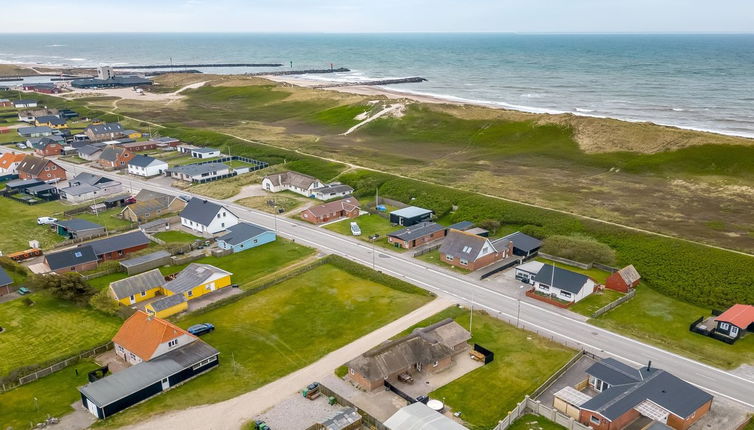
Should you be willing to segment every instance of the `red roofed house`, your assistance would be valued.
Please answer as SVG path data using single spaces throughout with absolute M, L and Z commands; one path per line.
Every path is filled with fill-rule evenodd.
M 22 153 L 16 153 L 6 152 L 0 156 L 0 174 L 16 174 L 18 165 L 22 162 L 26 155 Z
M 61 167 L 49 159 L 36 157 L 28 154 L 17 166 L 17 172 L 20 179 L 36 179 L 48 182 L 58 180 L 58 181 L 66 179 L 66 171 Z
M 116 354 L 132 365 L 151 360 L 166 353 L 197 340 L 197 337 L 178 327 L 162 319 L 153 317 L 143 311 L 139 310 L 126 320 L 114 337 L 113 341 Z
M 301 212 L 301 218 L 304 220 L 314 224 L 320 224 L 335 220 L 342 218 L 356 218 L 359 214 L 359 201 L 352 197 L 347 198 L 327 203 L 309 208 Z
M 741 304 L 736 304 L 715 318 L 717 325 L 715 329 L 716 332 L 734 339 L 738 339 L 744 335 L 746 331 L 754 331 L 754 306 Z
M 639 283 L 641 278 L 638 272 L 633 265 L 629 265 L 615 272 L 608 277 L 605 284 L 606 287 L 613 290 L 625 293 L 636 287 Z

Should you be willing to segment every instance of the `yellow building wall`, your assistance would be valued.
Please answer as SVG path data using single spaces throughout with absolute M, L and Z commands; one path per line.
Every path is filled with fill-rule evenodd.
M 189 297 L 189 292 L 184 293 L 184 296 L 189 300 L 195 299 L 211 292 L 207 286 L 213 282 L 210 282 L 196 287 L 189 291 L 192 293 Z M 231 279 L 229 275 L 213 281 L 215 285 L 215 291 L 228 286 L 231 285 Z
M 143 297 L 141 294 L 137 294 L 133 297 L 135 298 L 135 303 L 138 303 L 142 301 L 150 299 L 156 296 L 162 289 L 161 287 L 157 287 L 149 290 L 144 293 L 146 293 Z M 126 298 L 119 299 L 118 302 L 124 305 L 129 306 L 132 304 L 129 297 L 124 297 Z M 112 296 L 112 289 L 111 294 Z
M 132 133 L 127 136 L 128 137 L 133 139 L 137 139 L 142 137 L 142 133 L 138 132 L 134 133 Z
M 171 307 L 163 310 L 159 312 L 155 312 L 151 304 L 146 305 L 145 309 L 148 313 L 153 315 L 159 318 L 163 318 L 163 319 L 188 309 L 188 302 L 183 302 Z

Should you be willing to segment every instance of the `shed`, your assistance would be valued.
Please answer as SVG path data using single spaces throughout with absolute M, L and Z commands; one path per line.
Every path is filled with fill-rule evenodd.
M 4 268 L 0 266 L 0 296 L 7 294 L 11 292 L 10 288 L 13 283 L 13 280 Z
M 322 422 L 321 425 L 323 430 L 353 430 L 361 428 L 362 418 L 356 409 L 352 407 L 348 407 L 339 411 L 332 417 Z
M 127 274 L 132 275 L 140 273 L 166 265 L 171 264 L 171 254 L 167 251 L 163 250 L 126 260 L 120 262 L 121 267 L 125 269 Z
M 227 229 L 228 233 L 218 238 L 217 243 L 220 248 L 233 251 L 234 253 L 239 252 L 259 246 L 276 240 L 276 235 L 274 231 L 250 223 L 242 222 Z
M 390 222 L 394 224 L 405 226 L 410 226 L 422 222 L 430 220 L 433 213 L 433 211 L 431 210 L 413 206 L 410 206 L 405 208 L 394 211 L 390 213 Z
M 524 257 L 532 256 L 537 254 L 542 245 L 542 241 L 526 234 L 519 232 L 515 232 L 493 242 L 493 244 L 499 249 L 507 247 L 509 243 L 512 243 L 513 254 Z
M 70 239 L 85 239 L 104 234 L 106 230 L 104 226 L 95 223 L 87 220 L 76 218 L 69 220 L 58 221 L 55 223 L 56 231 L 59 235 L 64 236 Z

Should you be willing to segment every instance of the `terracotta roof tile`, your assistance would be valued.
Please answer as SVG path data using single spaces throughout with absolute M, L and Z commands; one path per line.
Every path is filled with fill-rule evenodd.
M 145 361 L 149 360 L 153 357 L 156 350 L 160 344 L 167 342 L 172 339 L 185 335 L 195 337 L 184 330 L 160 318 L 151 317 L 143 311 L 139 310 L 126 320 L 114 337 L 113 342 L 122 346 Z

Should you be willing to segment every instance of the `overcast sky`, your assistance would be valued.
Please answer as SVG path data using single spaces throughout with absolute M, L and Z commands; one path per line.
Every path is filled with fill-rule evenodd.
M 0 3 L 1 32 L 636 32 L 754 32 L 754 0 L 339 0 L 61 0 L 36 0 L 32 3 L 4 0 Z

